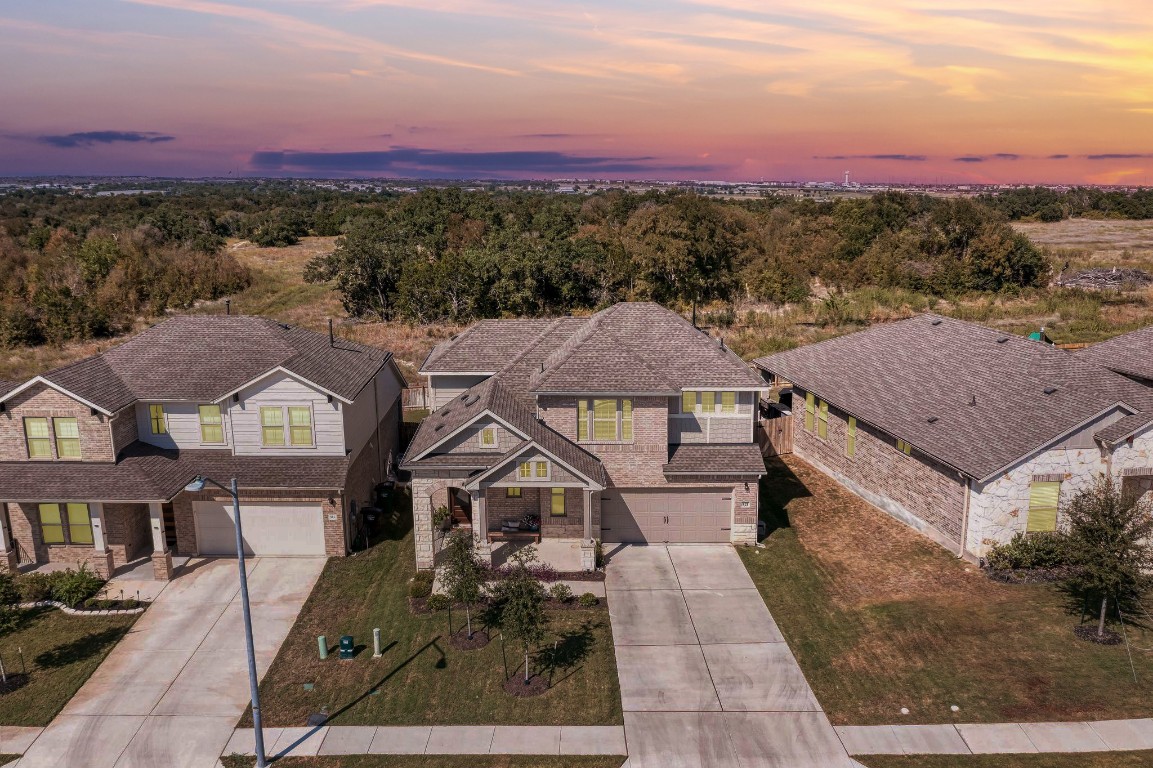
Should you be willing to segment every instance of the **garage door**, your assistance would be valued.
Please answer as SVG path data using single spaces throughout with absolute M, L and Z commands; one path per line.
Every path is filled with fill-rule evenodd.
M 728 542 L 730 538 L 732 492 L 713 489 L 684 489 L 676 491 L 612 490 L 602 493 L 602 540 L 613 543 L 691 543 Z
M 320 503 L 266 503 L 266 504 L 241 504 L 242 524 L 246 553 L 267 556 L 309 556 L 325 554 L 322 510 Z M 201 555 L 235 555 L 236 551 L 232 504 L 208 501 L 198 501 L 193 504 L 198 550 Z

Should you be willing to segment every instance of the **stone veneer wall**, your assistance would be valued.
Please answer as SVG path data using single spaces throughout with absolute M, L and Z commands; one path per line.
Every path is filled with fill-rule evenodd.
M 897 450 L 894 438 L 872 426 L 858 420 L 855 456 L 851 459 L 845 455 L 848 423 L 846 414 L 830 405 L 827 437 L 824 441 L 817 436 L 815 418 L 813 433 L 804 430 L 804 392 L 799 390 L 794 395 L 794 452 L 820 469 L 861 497 L 955 552 L 959 549 L 965 500 L 965 485 L 956 471 L 918 452 L 915 447 L 911 456 Z

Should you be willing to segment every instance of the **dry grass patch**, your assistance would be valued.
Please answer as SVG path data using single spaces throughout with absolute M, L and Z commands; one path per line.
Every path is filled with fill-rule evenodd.
M 1059 754 L 965 755 L 879 756 L 859 756 L 855 758 L 868 768 L 1147 768 L 1153 764 L 1153 751 Z

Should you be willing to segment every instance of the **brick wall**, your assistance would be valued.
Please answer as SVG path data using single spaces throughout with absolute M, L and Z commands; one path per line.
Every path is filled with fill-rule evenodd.
M 486 506 L 489 530 L 500 530 L 501 524 L 505 521 L 519 522 L 523 516 L 530 513 L 541 515 L 541 491 L 536 488 L 522 487 L 522 496 L 518 498 L 507 498 L 505 488 L 487 488 L 486 493 Z M 545 489 L 546 497 L 549 491 Z
M 5 411 L 0 417 L 0 461 L 24 461 L 28 459 L 24 430 L 24 417 L 76 417 L 80 435 L 82 461 L 112 461 L 114 457 L 110 429 L 107 419 L 102 415 L 92 416 L 90 408 L 44 385 L 36 385 L 7 401 Z M 52 450 L 55 457 L 55 445 L 53 440 Z
M 118 412 L 111 420 L 111 428 L 114 454 L 118 454 L 131 444 L 139 439 L 137 419 L 134 406 L 130 406 Z
M 115 568 L 152 552 L 152 541 L 148 504 L 104 504 L 104 530 L 107 548 L 112 552 Z
M 582 447 L 600 458 L 608 475 L 610 485 L 621 487 L 664 486 L 668 484 L 663 472 L 663 466 L 668 460 L 668 398 L 660 396 L 639 396 L 633 398 L 633 440 L 628 443 L 581 443 Z M 576 441 L 577 419 L 577 397 L 543 396 L 538 399 L 539 415 L 548 426 L 571 440 Z
M 45 544 L 42 540 L 38 505 L 34 503 L 22 503 L 8 502 L 9 518 L 13 536 L 16 540 L 21 565 L 32 563 L 59 563 L 74 567 L 81 563 L 85 564 L 94 572 L 103 577 L 107 578 L 115 567 L 122 565 L 123 561 L 115 561 L 111 549 L 99 554 L 92 545 L 73 545 Z
M 847 435 L 847 415 L 830 405 L 827 439 L 822 441 L 816 434 L 816 421 L 812 434 L 804 429 L 804 391 L 794 394 L 794 402 L 801 404 L 794 419 L 794 451 L 800 456 L 817 464 L 844 485 L 886 511 L 947 546 L 957 547 L 960 542 L 965 493 L 964 484 L 955 471 L 921 454 L 914 448 L 911 456 L 897 450 L 894 438 L 858 420 L 855 455 L 852 459 L 845 455 Z

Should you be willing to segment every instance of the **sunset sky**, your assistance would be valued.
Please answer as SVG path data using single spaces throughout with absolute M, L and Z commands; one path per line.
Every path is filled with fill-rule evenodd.
M 89 174 L 551 178 L 564 177 L 816 180 L 839 179 L 847 169 L 859 181 L 1040 182 L 1147 184 L 1153 181 L 1153 19 L 1148 0 L 820 0 L 119 0 L 7 0 L 0 9 L 0 175 Z

